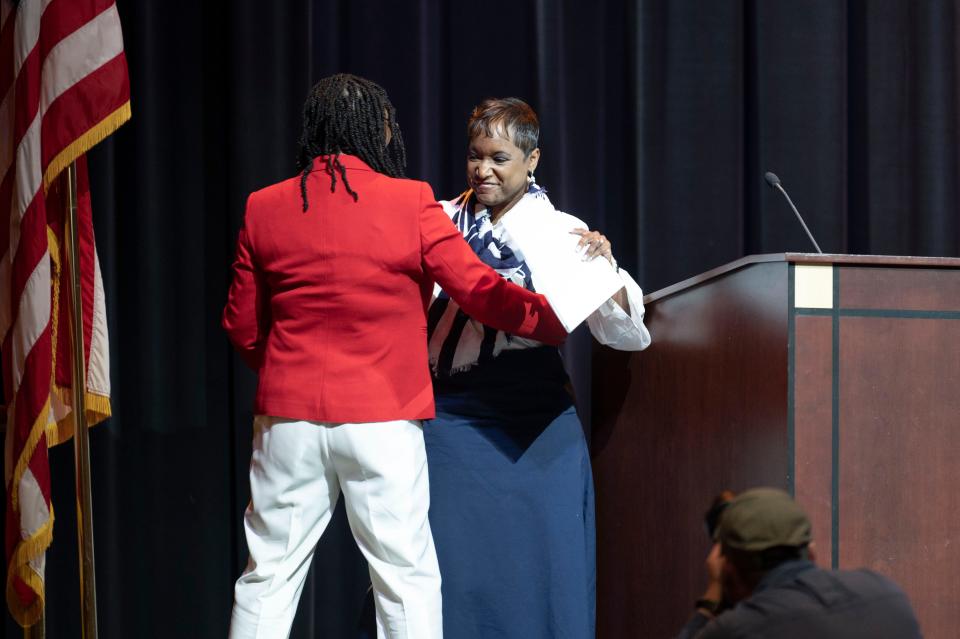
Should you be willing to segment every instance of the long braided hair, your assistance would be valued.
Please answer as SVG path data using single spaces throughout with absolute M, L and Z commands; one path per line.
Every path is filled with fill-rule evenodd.
M 392 177 L 404 177 L 406 153 L 395 110 L 383 88 L 369 80 L 349 74 L 337 74 L 320 80 L 312 89 L 303 106 L 303 122 L 296 165 L 301 174 L 300 186 L 304 213 L 308 210 L 306 185 L 308 176 L 313 169 L 314 158 L 323 155 L 333 155 L 326 163 L 326 172 L 331 176 L 331 192 L 335 191 L 338 172 L 347 191 L 357 202 L 358 195 L 349 184 L 344 166 L 340 160 L 340 154 L 345 153 L 357 156 L 376 171 Z M 391 138 L 389 144 L 385 144 L 386 136 L 385 123 L 389 123 Z

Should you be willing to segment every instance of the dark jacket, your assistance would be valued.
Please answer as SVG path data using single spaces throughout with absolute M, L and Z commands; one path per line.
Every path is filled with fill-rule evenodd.
M 799 560 L 780 564 L 766 575 L 749 598 L 710 621 L 701 613 L 695 613 L 677 639 L 745 639 L 749 638 L 804 639 L 912 639 L 922 637 L 917 620 L 904 592 L 888 578 L 868 570 L 834 571 L 819 569 L 811 561 Z

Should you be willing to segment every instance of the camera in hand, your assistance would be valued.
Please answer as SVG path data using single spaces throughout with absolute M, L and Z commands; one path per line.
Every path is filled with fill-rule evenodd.
M 735 495 L 731 490 L 725 490 L 718 494 L 714 499 L 709 509 L 705 514 L 704 518 L 707 534 L 712 542 L 715 536 L 716 530 L 723 512 L 731 501 L 734 499 Z

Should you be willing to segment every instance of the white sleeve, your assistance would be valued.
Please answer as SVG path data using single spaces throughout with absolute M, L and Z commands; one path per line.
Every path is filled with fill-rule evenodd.
M 452 219 L 456 213 L 458 209 L 458 200 L 456 199 L 452 201 L 444 200 L 439 200 L 437 201 L 441 206 L 445 213 Z
M 456 201 L 438 200 L 439 203 L 446 214 L 452 219 L 457 210 Z M 430 305 L 434 303 L 439 295 L 442 291 L 442 289 L 438 283 L 434 283 L 433 291 L 431 296 Z
M 621 351 L 637 351 L 645 349 L 651 342 L 650 334 L 643 322 L 644 315 L 643 296 L 642 290 L 629 274 L 621 268 L 619 274 L 626 290 L 630 313 L 629 316 L 614 300 L 609 299 L 588 317 L 586 321 L 593 336 L 602 344 Z

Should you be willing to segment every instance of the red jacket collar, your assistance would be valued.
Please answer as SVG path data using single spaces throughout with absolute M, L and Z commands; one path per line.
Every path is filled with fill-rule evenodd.
M 373 169 L 358 157 L 350 154 L 340 153 L 339 158 L 342 165 L 347 169 L 373 171 Z M 334 155 L 322 155 L 317 157 L 316 160 L 321 163 L 328 163 L 333 159 Z

